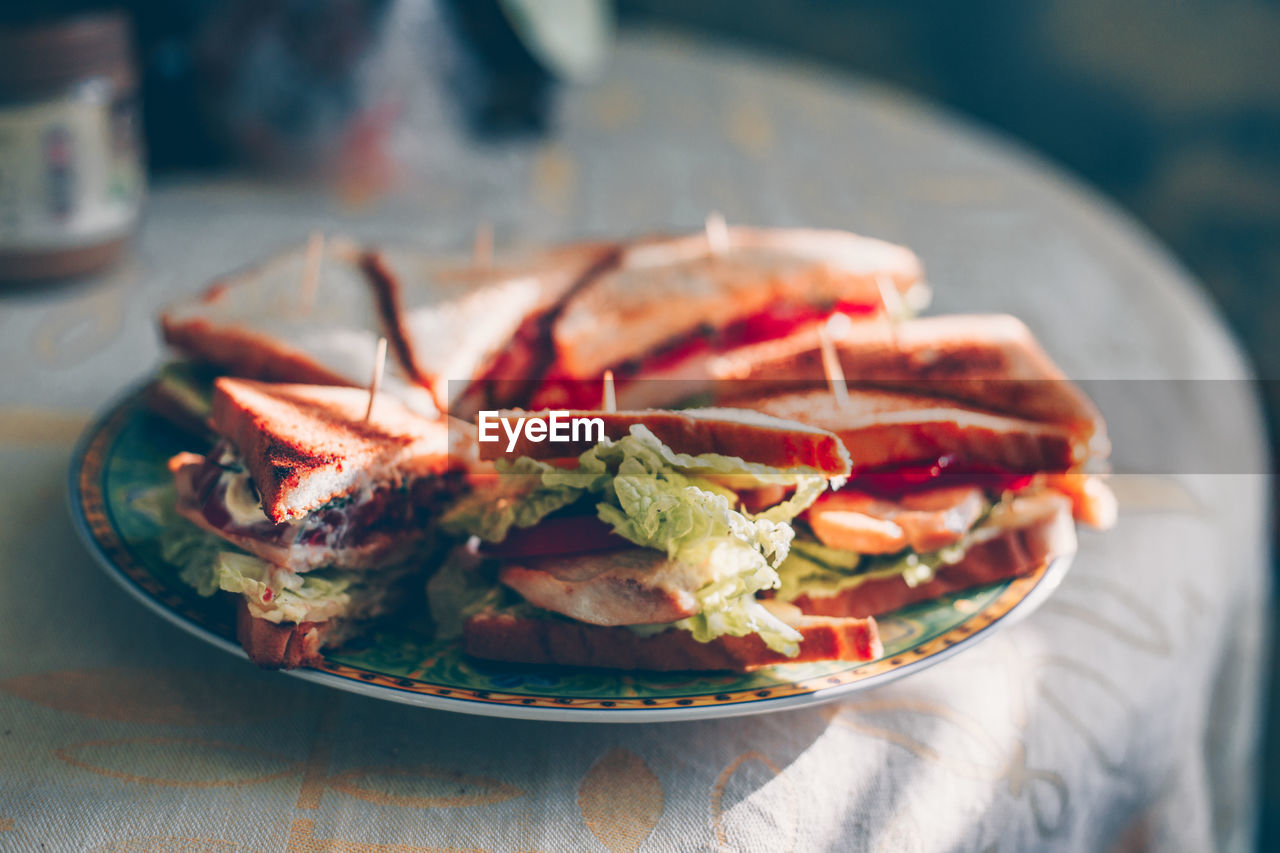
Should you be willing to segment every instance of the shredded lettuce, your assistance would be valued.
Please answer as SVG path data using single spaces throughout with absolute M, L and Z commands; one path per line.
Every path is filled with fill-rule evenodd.
M 170 510 L 160 537 L 161 555 L 166 562 L 179 568 L 180 579 L 204 597 L 212 596 L 219 588 L 215 567 L 219 553 L 228 547 L 225 542 L 207 533 Z
M 792 549 L 793 553 L 810 560 L 838 569 L 851 571 L 857 568 L 862 559 L 862 555 L 858 552 L 840 549 L 828 546 L 806 536 L 798 536 L 793 543 Z
M 449 532 L 474 535 L 488 542 L 502 542 L 512 526 L 523 528 L 532 527 L 548 515 L 576 501 L 586 490 L 546 480 L 552 466 L 522 456 L 510 465 L 503 459 L 497 463 L 499 474 L 491 484 L 463 496 L 448 509 L 441 519 L 442 526 Z
M 868 581 L 899 577 L 911 588 L 933 581 L 938 570 L 961 560 L 973 540 L 1011 496 L 1006 495 L 993 505 L 988 505 L 974 525 L 960 541 L 951 546 L 930 552 L 918 552 L 908 549 L 892 554 L 865 554 L 826 546 L 817 541 L 806 527 L 793 543 L 790 554 L 778 568 L 780 579 L 778 598 L 788 602 L 805 593 L 818 597 L 831 597 L 846 589 L 856 587 Z
M 370 614 L 381 606 L 387 590 L 395 581 L 387 570 L 369 574 L 332 569 L 321 569 L 301 574 L 277 567 L 249 554 L 230 549 L 229 544 L 175 515 L 167 522 L 161 537 L 162 556 L 167 562 L 178 567 L 180 579 L 206 598 L 221 590 L 243 595 L 253 615 L 275 623 L 290 622 L 323 621 L 337 617 L 357 618 Z
M 764 608 L 754 596 L 759 590 L 777 587 L 779 577 L 773 566 L 762 560 L 749 557 L 753 552 L 723 541 L 713 546 L 712 562 L 725 574 L 696 591 L 701 608 L 697 614 L 674 623 L 677 627 L 689 630 L 697 641 L 707 642 L 723 635 L 740 636 L 759 634 L 769 648 L 789 656 L 798 654 L 801 635 Z M 724 567 L 739 563 L 736 571 L 724 571 Z
M 696 593 L 703 609 L 695 616 L 677 623 L 705 642 L 726 634 L 737 636 L 759 633 L 770 647 L 789 655 L 797 653 L 799 634 L 771 615 L 754 600 L 757 592 L 779 586 L 776 568 L 787 556 L 794 533 L 788 523 L 809 506 L 828 485 L 825 476 L 808 469 L 786 471 L 717 454 L 676 454 L 643 425 L 632 425 L 629 435 L 615 441 L 607 439 L 579 456 L 576 467 L 562 468 L 527 458 L 499 467 L 501 475 L 493 487 L 463 498 L 443 516 L 445 529 L 474 535 L 492 543 L 502 541 L 512 527 L 531 527 L 554 511 L 584 498 L 596 499 L 597 516 L 618 535 L 634 544 L 666 552 L 668 559 L 708 566 L 711 579 Z M 782 484 L 796 489 L 790 498 L 753 516 L 738 508 L 735 494 L 723 484 L 728 480 L 740 489 Z
M 443 563 L 427 582 L 427 600 L 437 639 L 453 639 L 461 636 L 465 622 L 471 616 L 488 607 L 500 604 L 504 597 L 501 587 L 496 585 L 492 572 L 486 570 L 492 567 L 472 549 L 458 547 L 451 550 Z
M 793 551 L 778 569 L 780 580 L 778 598 L 788 602 L 805 593 L 819 597 L 829 597 L 872 580 L 900 577 L 911 588 L 933 580 L 939 568 L 960 561 L 968 544 L 963 541 L 954 546 L 931 552 L 919 553 L 909 550 L 887 555 L 864 555 L 827 547 L 807 539 L 796 540 Z
M 225 551 L 220 553 L 214 569 L 220 589 L 242 595 L 254 615 L 272 622 L 315 622 L 348 615 L 352 590 L 357 584 L 356 573 L 339 571 L 298 573 L 276 567 L 255 557 L 239 553 Z

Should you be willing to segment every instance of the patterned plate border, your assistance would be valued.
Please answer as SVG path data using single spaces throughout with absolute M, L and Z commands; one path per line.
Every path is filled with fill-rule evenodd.
M 768 712 L 824 702 L 917 672 L 969 647 L 1026 616 L 1051 595 L 1070 567 L 1070 558 L 1065 556 L 1012 581 L 995 600 L 949 631 L 902 653 L 841 671 L 765 688 L 667 697 L 574 698 L 515 694 L 466 688 L 394 676 L 326 659 L 318 669 L 291 670 L 289 675 L 350 692 L 413 705 L 487 716 L 581 722 L 648 722 L 713 718 Z M 143 407 L 144 388 L 135 388 L 123 395 L 83 434 L 73 455 L 69 471 L 69 507 L 78 532 L 103 569 L 139 602 L 180 628 L 229 653 L 246 658 L 241 646 L 205 626 L 208 617 L 193 610 L 135 558 L 112 522 L 103 490 L 105 467 L 117 437 Z M 213 627 L 227 630 L 230 621 Z

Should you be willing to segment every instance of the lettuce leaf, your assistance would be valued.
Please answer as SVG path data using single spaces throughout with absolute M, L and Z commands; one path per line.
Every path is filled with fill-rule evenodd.
M 532 527 L 548 515 L 578 500 L 586 491 L 573 485 L 562 485 L 546 476 L 555 469 L 545 463 L 523 457 L 512 464 L 500 459 L 497 464 L 499 475 L 492 484 L 462 497 L 451 506 L 441 518 L 442 527 L 449 532 L 474 535 L 490 543 L 503 542 L 512 526 L 523 528 Z
M 462 636 L 464 623 L 471 616 L 487 607 L 500 605 L 505 597 L 502 587 L 496 585 L 494 576 L 484 558 L 465 547 L 458 547 L 451 550 L 443 563 L 427 582 L 427 600 L 437 639 L 452 639 Z
M 702 607 L 698 613 L 675 623 L 677 627 L 691 631 L 696 641 L 707 642 L 723 635 L 740 636 L 759 634 L 769 648 L 789 656 L 795 656 L 799 650 L 800 633 L 780 620 L 761 605 L 754 595 L 759 591 L 778 585 L 778 576 L 774 568 L 762 559 L 750 557 L 754 552 L 723 541 L 716 544 L 711 558 L 720 568 L 737 562 L 737 571 L 724 571 L 723 576 L 702 587 L 695 593 Z
M 227 542 L 202 530 L 174 513 L 167 521 L 160 538 L 162 558 L 179 569 L 179 578 L 205 598 L 221 590 L 244 596 L 253 614 L 274 623 L 289 622 L 323 621 L 337 617 L 358 618 L 369 615 L 381 608 L 387 593 L 401 573 L 391 569 L 370 574 L 332 569 L 321 569 L 301 574 L 278 568 L 258 558 L 231 548 Z
M 179 576 L 182 581 L 196 590 L 199 595 L 206 597 L 213 595 L 219 588 L 215 568 L 219 553 L 227 548 L 227 543 L 210 534 L 178 515 L 171 506 L 164 520 L 164 526 L 160 537 L 161 555 L 166 562 L 179 568 Z
M 253 615 L 277 623 L 317 622 L 350 615 L 353 587 L 358 587 L 357 576 L 354 572 L 322 571 L 300 574 L 273 566 L 255 557 L 239 553 L 225 551 L 219 554 L 215 569 L 220 590 L 243 595 Z
M 619 536 L 639 546 L 664 551 L 670 559 L 709 567 L 710 580 L 696 593 L 703 606 L 699 615 L 677 623 L 705 642 L 722 635 L 760 634 L 771 648 L 794 655 L 799 635 L 755 602 L 755 593 L 778 586 L 777 566 L 787 557 L 793 534 L 788 522 L 809 506 L 828 485 L 825 476 L 807 469 L 786 471 L 717 454 L 676 454 L 642 425 L 632 425 L 629 435 L 615 441 L 607 439 L 580 455 L 574 468 L 561 468 L 523 457 L 499 468 L 501 475 L 493 488 L 477 492 L 455 504 L 444 516 L 445 529 L 477 536 L 489 542 L 501 542 L 512 527 L 531 527 L 554 511 L 584 498 L 595 498 L 597 514 Z M 737 508 L 736 494 L 724 486 L 727 480 L 740 489 L 779 484 L 796 488 L 790 498 L 753 516 Z
M 794 550 L 778 569 L 780 580 L 778 596 L 782 601 L 791 601 L 804 592 L 819 597 L 830 597 L 846 589 L 858 586 L 868 581 L 899 577 L 911 588 L 933 580 L 938 569 L 961 560 L 968 543 L 964 540 L 955 546 L 931 552 L 919 553 L 910 550 L 888 555 L 860 555 L 855 552 L 843 552 L 805 540 L 796 541 Z M 828 552 L 834 552 L 835 559 L 827 560 Z

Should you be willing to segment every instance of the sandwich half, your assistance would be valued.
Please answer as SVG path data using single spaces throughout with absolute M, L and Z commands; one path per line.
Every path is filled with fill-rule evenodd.
M 1105 423 L 1094 402 L 1053 363 L 1024 323 L 1011 315 L 948 315 L 915 318 L 896 323 L 869 321 L 850 323 L 833 345 L 847 383 L 949 399 L 998 413 L 1063 427 L 1092 457 L 1105 458 L 1110 452 Z M 827 385 L 817 329 L 802 329 L 791 335 L 745 348 L 718 359 L 713 365 L 718 399 L 728 401 L 798 388 L 821 388 Z
M 584 282 L 616 261 L 618 247 L 609 241 L 569 244 L 523 257 L 506 258 L 496 265 L 469 265 L 442 261 L 417 251 L 395 248 L 370 249 L 360 262 L 374 284 L 398 357 L 414 380 L 429 391 L 441 411 L 468 418 L 480 409 L 502 406 L 527 393 L 529 382 L 543 371 L 549 361 L 549 327 L 563 300 Z
M 763 412 L 812 424 L 837 434 L 853 456 L 852 474 L 839 489 L 822 495 L 798 517 L 791 551 L 779 570 L 781 581 L 776 596 L 810 614 L 853 617 L 883 614 L 916 602 L 1029 573 L 1076 550 L 1074 517 L 1100 527 L 1114 523 L 1115 503 L 1106 485 L 1088 469 L 1102 460 L 1092 455 L 1087 440 L 1066 424 L 1043 422 L 963 404 L 949 398 L 863 387 L 849 389 L 847 400 L 838 402 L 829 391 L 800 391 L 743 402 Z
M 164 340 L 182 355 L 221 374 L 260 380 L 322 385 L 366 387 L 374 371 L 378 338 L 385 334 L 379 294 L 362 266 L 363 249 L 348 239 L 331 238 L 325 242 L 312 290 L 307 287 L 307 250 L 304 246 L 285 251 L 257 264 L 219 279 L 197 296 L 169 306 L 161 313 L 160 324 Z M 387 360 L 381 388 L 416 410 L 432 416 L 436 411 L 432 398 L 394 357 Z
M 354 388 L 267 383 L 223 377 L 215 380 L 210 424 L 219 441 L 206 454 L 182 453 L 169 460 L 176 487 L 176 511 L 187 523 L 175 523 L 166 530 L 165 553 L 181 570 L 183 578 L 205 596 L 220 590 L 239 596 L 239 638 L 252 661 L 269 668 L 313 664 L 322 646 L 339 644 L 368 620 L 394 607 L 402 580 L 421 569 L 425 555 L 434 547 L 433 511 L 460 484 L 451 471 L 461 457 L 450 453 L 450 428 L 443 420 L 424 418 L 390 396 L 379 396 L 365 421 L 369 393 Z M 463 424 L 454 433 L 467 435 Z
M 451 531 L 472 537 L 466 547 L 457 549 L 428 584 L 428 600 L 440 637 L 462 636 L 466 651 L 473 656 L 516 662 L 656 670 L 745 670 L 792 661 L 874 659 L 881 649 L 873 620 L 806 616 L 796 607 L 765 596 L 779 584 L 777 568 L 786 558 L 792 539 L 791 521 L 849 469 L 848 455 L 830 432 L 751 412 L 712 410 L 554 413 L 598 423 L 598 431 L 574 444 L 512 439 L 480 446 L 482 456 L 501 455 L 495 471 L 473 483 L 473 490 L 447 510 L 441 523 Z M 504 412 L 504 423 L 538 421 L 551 430 L 551 413 Z
M 683 237 L 643 239 L 627 246 L 613 264 L 572 291 L 551 322 L 549 344 L 555 360 L 545 368 L 533 407 L 588 407 L 599 404 L 598 380 L 605 370 L 613 371 L 620 407 L 671 405 L 706 392 L 713 375 L 710 366 L 715 359 L 746 347 L 815 328 L 836 313 L 861 316 L 887 311 L 907 316 L 927 304 L 929 293 L 918 257 L 904 247 L 844 232 L 795 229 L 731 228 L 726 229 L 719 244 L 702 232 Z

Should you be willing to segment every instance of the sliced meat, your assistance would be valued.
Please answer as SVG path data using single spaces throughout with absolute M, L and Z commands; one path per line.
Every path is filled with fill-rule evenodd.
M 696 614 L 701 609 L 694 593 L 708 581 L 706 567 L 668 560 L 664 553 L 651 549 L 628 548 L 611 551 L 529 560 L 501 568 L 499 579 L 535 606 L 568 616 L 578 621 L 598 625 L 635 625 L 673 622 Z
M 824 495 L 808 512 L 807 519 L 816 536 L 824 545 L 865 554 L 895 553 L 908 548 L 920 553 L 934 551 L 958 543 L 978 521 L 985 507 L 985 501 L 981 490 L 972 486 L 956 486 L 907 495 L 895 503 L 863 494 L 843 492 Z

